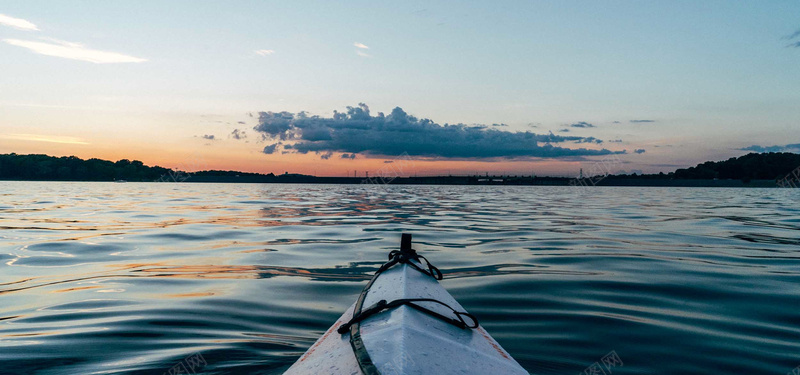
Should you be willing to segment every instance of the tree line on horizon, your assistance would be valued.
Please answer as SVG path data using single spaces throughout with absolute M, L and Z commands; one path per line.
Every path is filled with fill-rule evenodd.
M 751 153 L 738 157 L 733 157 L 723 161 L 708 161 L 693 167 L 678 169 L 674 172 L 653 174 L 628 174 L 608 175 L 608 179 L 667 179 L 690 180 L 740 180 L 746 182 L 754 180 L 777 180 L 783 178 L 796 169 L 800 168 L 800 154 L 771 152 L 769 153 Z
M 185 181 L 187 176 L 216 176 L 231 177 L 239 175 L 246 176 L 274 177 L 274 173 L 264 174 L 232 171 L 203 171 L 190 173 L 158 166 L 148 166 L 138 160 L 121 159 L 115 162 L 101 159 L 93 158 L 85 160 L 74 156 L 55 157 L 42 154 L 0 154 L 0 180 L 102 181 L 124 180 L 129 181 Z
M 800 167 L 800 154 L 790 153 L 771 153 L 752 153 L 742 156 L 729 158 L 728 160 L 715 162 L 709 161 L 690 168 L 676 170 L 674 177 L 678 179 L 729 179 L 746 181 L 755 180 L 775 180 L 783 178 L 788 174 Z
M 0 180 L 45 180 L 68 181 L 111 181 L 116 180 L 139 181 L 165 181 L 164 177 L 174 176 L 187 173 L 158 166 L 148 166 L 137 160 L 122 159 L 115 162 L 94 158 L 86 160 L 73 156 L 55 157 L 42 154 L 11 154 L 0 154 Z M 782 178 L 800 166 L 800 154 L 788 153 L 752 153 L 717 162 L 709 161 L 690 168 L 681 169 L 668 173 L 650 174 L 612 175 L 607 177 L 616 178 L 661 179 L 693 179 L 697 180 L 720 179 L 729 179 L 746 181 L 755 180 L 774 180 Z M 208 176 L 231 177 L 247 176 L 252 177 L 276 177 L 273 173 L 265 174 L 231 171 L 210 170 L 190 173 L 194 176 Z
M 73 156 L 55 157 L 42 154 L 33 154 L 21 155 L 13 153 L 0 155 L 0 179 L 11 180 L 48 180 L 71 181 L 108 181 L 119 180 L 142 181 L 153 181 L 174 171 L 170 169 L 157 166 L 152 167 L 144 165 L 142 161 L 123 159 L 115 162 L 94 158 L 86 160 Z

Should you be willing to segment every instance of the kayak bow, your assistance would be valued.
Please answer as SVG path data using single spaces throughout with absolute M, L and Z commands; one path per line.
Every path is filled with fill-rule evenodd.
M 354 304 L 288 369 L 285 375 L 350 374 L 376 375 L 425 374 L 528 374 L 478 323 L 436 280 L 441 280 L 441 272 L 411 248 L 411 234 L 402 234 L 401 249 L 389 253 L 389 261 L 377 271 Z

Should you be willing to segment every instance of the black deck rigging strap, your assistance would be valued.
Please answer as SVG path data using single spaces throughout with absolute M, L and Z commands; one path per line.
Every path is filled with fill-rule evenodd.
M 380 375 L 380 371 L 376 367 L 365 347 L 360 332 L 360 322 L 368 317 L 382 311 L 404 305 L 408 306 L 461 328 L 476 328 L 478 324 L 477 319 L 469 313 L 456 311 L 448 305 L 437 300 L 421 298 L 413 299 L 401 299 L 390 302 L 383 300 L 363 310 L 364 301 L 368 292 L 380 274 L 398 263 L 404 263 L 422 273 L 432 277 L 437 280 L 441 280 L 443 275 L 439 269 L 434 266 L 424 257 L 417 254 L 415 250 L 411 248 L 411 235 L 403 233 L 401 241 L 401 249 L 391 251 L 389 255 L 389 261 L 379 268 L 362 291 L 356 303 L 351 320 L 340 327 L 337 331 L 342 334 L 350 331 L 350 343 L 360 368 L 364 375 Z M 415 302 L 434 302 L 445 306 L 451 310 L 458 319 L 450 318 L 414 303 Z M 412 260 L 422 263 L 423 259 L 427 266 L 427 270 L 420 268 Z M 467 317 L 471 320 L 472 324 L 466 322 L 462 317 Z
M 346 333 L 354 323 L 358 323 L 369 317 L 378 313 L 398 307 L 402 305 L 406 305 L 462 329 L 469 328 L 478 328 L 477 318 L 466 312 L 460 312 L 454 309 L 450 306 L 438 300 L 426 298 L 411 298 L 409 299 L 400 299 L 389 302 L 382 300 L 366 309 L 362 310 L 360 314 L 353 316 L 350 321 L 340 326 L 337 331 L 341 334 Z M 431 302 L 439 304 L 446 307 L 452 311 L 457 319 L 448 317 L 419 305 L 413 302 Z M 463 317 L 469 318 L 470 322 L 465 321 Z
M 380 267 L 376 274 L 376 275 L 386 270 L 399 263 L 404 263 L 421 272 L 438 280 L 442 280 L 443 276 L 440 270 L 434 266 L 423 256 L 417 254 L 415 250 L 411 249 L 410 253 L 402 250 L 394 250 L 389 253 L 389 261 Z M 410 260 L 415 260 L 421 263 L 423 259 L 427 266 L 427 270 L 421 268 Z

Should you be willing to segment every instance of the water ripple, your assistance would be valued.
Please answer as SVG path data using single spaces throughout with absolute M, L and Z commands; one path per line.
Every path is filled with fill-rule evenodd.
M 160 374 L 197 352 L 206 360 L 205 373 L 279 374 L 296 360 L 355 299 L 362 286 L 396 245 L 401 232 L 414 232 L 416 247 L 445 273 L 443 284 L 527 370 L 537 374 L 579 373 L 613 349 L 625 363 L 613 373 L 707 374 L 712 373 L 785 374 L 800 364 L 800 314 L 794 306 L 800 305 L 800 216 L 796 196 L 779 189 L 611 188 L 528 187 L 386 186 L 0 182 L 0 357 L 3 373 Z

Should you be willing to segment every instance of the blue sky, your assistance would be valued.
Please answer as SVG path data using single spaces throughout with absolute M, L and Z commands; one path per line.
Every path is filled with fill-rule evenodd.
M 406 113 L 441 124 L 508 124 L 497 131 L 565 135 L 604 140 L 593 148 L 624 151 L 625 170 L 651 172 L 744 154 L 743 147 L 800 144 L 798 128 L 800 117 L 800 48 L 788 46 L 800 39 L 785 39 L 800 29 L 800 3 L 793 1 L 747 2 L 712 1 L 628 2 L 596 1 L 520 2 L 382 2 L 148 1 L 122 2 L 4 1 L 0 9 L 0 92 L 0 152 L 39 152 L 87 157 L 136 158 L 152 164 L 172 165 L 192 154 L 201 154 L 215 167 L 269 172 L 279 168 L 312 173 L 320 168 L 337 175 L 356 168 L 369 169 L 396 155 L 380 155 L 381 147 L 366 147 L 356 159 L 320 158 L 320 154 L 264 153 L 264 147 L 276 143 L 252 128 L 260 125 L 258 112 L 304 112 L 327 117 L 363 102 L 376 114 L 401 107 Z M 421 171 L 492 171 L 570 174 L 594 158 L 504 157 L 455 158 L 433 152 L 418 163 Z M 234 128 L 249 132 L 246 140 L 229 137 Z M 584 144 L 562 143 L 558 147 L 575 150 Z M 339 144 L 328 152 L 353 151 Z M 593 127 L 570 127 L 583 121 Z

